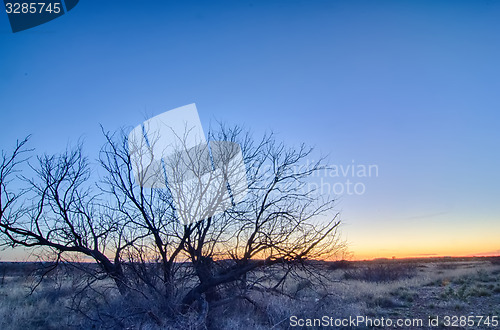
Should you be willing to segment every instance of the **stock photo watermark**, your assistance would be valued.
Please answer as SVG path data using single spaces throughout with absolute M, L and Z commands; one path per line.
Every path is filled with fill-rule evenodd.
M 318 195 L 364 195 L 367 191 L 367 180 L 379 177 L 379 166 L 376 164 L 368 164 L 358 163 L 353 159 L 349 164 L 334 164 L 316 170 L 311 173 L 309 180 L 302 190 L 313 192 Z M 312 169 L 317 162 L 313 160 L 307 160 L 305 164 L 295 169 L 296 173 L 305 169 Z
M 70 11 L 78 4 L 79 0 L 44 0 L 40 1 L 20 0 L 4 0 L 5 9 L 13 33 L 23 31 L 40 25 L 46 23 L 59 17 Z
M 247 173 L 241 148 L 237 143 L 226 141 L 207 141 L 195 104 L 190 104 L 163 113 L 147 120 L 133 129 L 128 136 L 128 148 L 136 184 L 144 188 L 168 188 L 171 192 L 176 211 L 180 220 L 186 224 L 198 221 L 226 211 L 232 206 L 244 200 L 248 190 Z M 302 165 L 292 168 L 293 174 L 303 174 L 309 178 L 302 188 L 304 193 L 313 193 L 319 195 L 363 195 L 367 190 L 365 180 L 379 176 L 379 169 L 377 164 L 360 164 L 352 160 L 350 164 L 341 164 L 318 168 L 315 161 L 307 160 Z

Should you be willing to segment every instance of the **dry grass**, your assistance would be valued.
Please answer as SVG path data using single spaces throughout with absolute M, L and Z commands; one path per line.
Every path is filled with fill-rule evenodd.
M 484 260 L 470 260 L 456 261 L 420 261 L 409 264 L 398 261 L 344 264 L 340 267 L 323 267 L 317 271 L 329 279 L 321 285 L 303 275 L 304 279 L 285 283 L 286 296 L 268 292 L 255 292 L 249 295 L 248 300 L 240 299 L 213 309 L 209 317 L 201 319 L 195 312 L 166 319 L 160 310 L 149 307 L 160 320 L 156 322 L 151 317 L 133 318 L 125 313 L 130 302 L 125 301 L 112 289 L 108 289 L 106 295 L 100 296 L 94 292 L 107 289 L 107 283 L 100 283 L 95 291 L 86 292 L 86 298 L 81 300 L 80 309 L 86 311 L 92 320 L 73 310 L 75 306 L 74 293 L 81 288 L 82 282 L 77 275 L 59 274 L 44 280 L 34 293 L 30 294 L 31 285 L 37 277 L 26 274 L 6 272 L 0 282 L 0 329 L 80 329 L 95 328 L 162 329 L 288 329 L 291 315 L 303 318 L 320 318 L 324 315 L 339 317 L 363 315 L 374 317 L 420 317 L 426 319 L 430 316 L 445 315 L 500 315 L 500 265 Z M 96 314 L 96 308 L 101 310 Z
M 58 329 L 65 328 L 74 323 L 77 316 L 70 312 L 66 307 L 71 297 L 72 292 L 63 288 L 58 288 L 49 284 L 42 284 L 35 292 L 31 293 L 31 288 L 34 279 L 27 277 L 19 277 L 5 277 L 3 285 L 0 288 L 0 329 Z

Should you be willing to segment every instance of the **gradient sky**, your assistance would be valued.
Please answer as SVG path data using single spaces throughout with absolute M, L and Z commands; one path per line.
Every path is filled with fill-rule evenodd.
M 189 103 L 196 103 L 204 128 L 218 120 L 243 125 L 258 135 L 271 130 L 291 147 L 303 142 L 316 147 L 315 157 L 327 154 L 331 164 L 346 166 L 376 164 L 379 176 L 325 178 L 331 184 L 348 180 L 364 184 L 365 194 L 339 196 L 338 208 L 342 213 L 344 235 L 356 258 L 431 255 L 468 255 L 500 252 L 500 1 L 183 1 L 82 1 L 69 13 L 51 22 L 16 34 L 11 33 L 6 13 L 0 13 L 0 108 L 1 114 L 0 149 L 9 149 L 18 139 L 33 133 L 31 145 L 41 152 L 57 152 L 83 138 L 90 157 L 95 158 L 103 141 L 98 124 L 110 130 L 137 125 L 146 118 Z M 12 259 L 11 251 L 0 252 L 0 259 Z

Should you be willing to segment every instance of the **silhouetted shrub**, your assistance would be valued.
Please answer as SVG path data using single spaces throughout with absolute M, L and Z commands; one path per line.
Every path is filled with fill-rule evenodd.
M 344 260 L 338 260 L 340 261 L 335 261 L 331 263 L 328 267 L 328 269 L 333 271 L 339 269 L 348 269 L 352 267 L 352 263 L 350 261 Z
M 495 265 L 500 265 L 500 256 L 498 257 L 492 257 L 490 260 L 491 263 Z
M 350 280 L 359 280 L 371 282 L 384 282 L 393 281 L 406 278 L 410 278 L 416 275 L 416 269 L 415 265 L 411 264 L 396 264 L 385 263 L 381 264 L 375 264 L 362 267 L 358 267 L 351 269 L 347 270 L 344 274 L 344 278 Z

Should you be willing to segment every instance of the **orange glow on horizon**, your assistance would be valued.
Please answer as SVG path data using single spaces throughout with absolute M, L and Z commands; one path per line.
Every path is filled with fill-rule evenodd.
M 428 222 L 420 221 L 411 223 L 407 222 L 388 222 L 370 223 L 365 226 L 350 226 L 347 239 L 348 247 L 353 256 L 352 260 L 368 260 L 378 258 L 440 257 L 489 256 L 500 255 L 500 222 L 496 219 L 490 219 L 482 221 L 474 221 L 442 219 L 438 222 Z

